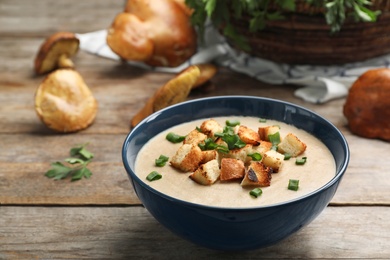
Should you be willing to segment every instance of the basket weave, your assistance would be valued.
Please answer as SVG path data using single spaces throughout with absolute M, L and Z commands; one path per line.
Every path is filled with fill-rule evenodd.
M 265 29 L 256 33 L 249 33 L 249 18 L 244 16 L 240 19 L 232 21 L 238 32 L 246 37 L 251 48 L 250 54 L 259 57 L 281 63 L 296 64 L 319 65 L 332 65 L 361 61 L 390 53 L 390 1 L 373 1 L 372 10 L 381 10 L 382 14 L 378 18 L 377 22 L 373 23 L 365 22 L 357 22 L 349 21 L 345 22 L 340 32 L 335 33 L 331 33 L 330 28 L 326 23 L 324 16 L 324 10 L 320 8 L 309 7 L 303 3 L 298 3 L 296 12 L 292 14 L 285 14 L 286 19 L 277 21 L 268 21 Z

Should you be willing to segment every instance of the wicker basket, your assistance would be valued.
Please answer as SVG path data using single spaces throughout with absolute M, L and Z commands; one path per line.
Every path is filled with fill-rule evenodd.
M 376 23 L 369 23 L 348 21 L 343 26 L 340 32 L 334 33 L 330 33 L 330 27 L 326 24 L 322 9 L 318 8 L 309 8 L 304 4 L 297 4 L 297 11 L 292 14 L 286 14 L 286 19 L 278 21 L 268 22 L 265 29 L 257 33 L 249 33 L 248 28 L 249 19 L 245 16 L 238 20 L 232 21 L 237 31 L 247 38 L 251 49 L 251 55 L 282 63 L 295 64 L 322 65 L 341 64 L 366 60 L 375 57 L 390 53 L 390 1 L 373 1 L 372 9 L 383 11 Z

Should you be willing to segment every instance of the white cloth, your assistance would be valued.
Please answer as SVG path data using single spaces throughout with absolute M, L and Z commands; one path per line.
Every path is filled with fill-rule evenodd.
M 384 67 L 389 67 L 390 61 L 390 54 L 362 62 L 351 63 L 335 66 L 292 65 L 282 64 L 256 57 L 252 57 L 245 53 L 236 50 L 230 47 L 222 36 L 211 26 L 207 26 L 203 44 L 200 43 L 196 54 L 186 62 L 176 68 L 156 67 L 152 67 L 140 62 L 136 62 L 128 61 L 132 65 L 156 71 L 177 73 L 192 64 L 213 62 L 218 65 L 227 67 L 235 71 L 248 75 L 266 83 L 275 84 L 290 84 L 303 86 L 295 91 L 295 95 L 306 101 L 314 103 L 323 103 L 333 99 L 340 98 L 346 96 L 351 85 L 361 74 L 369 69 Z M 101 30 L 99 31 L 77 35 L 80 40 L 80 49 L 99 56 L 110 59 L 119 60 L 119 58 L 109 47 L 106 43 L 107 30 Z

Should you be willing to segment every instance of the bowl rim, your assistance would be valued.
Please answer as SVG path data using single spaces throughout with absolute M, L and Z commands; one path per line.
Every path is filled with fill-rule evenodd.
M 132 129 L 130 130 L 125 139 L 122 148 L 122 161 L 127 173 L 130 178 L 130 181 L 134 182 L 136 178 L 138 184 L 150 192 L 169 201 L 183 206 L 200 209 L 214 210 L 218 211 L 222 210 L 227 211 L 247 211 L 263 209 L 269 209 L 288 205 L 292 205 L 302 201 L 308 200 L 308 199 L 325 191 L 334 185 L 342 178 L 348 166 L 350 158 L 350 152 L 348 143 L 345 137 L 337 127 L 327 119 L 313 111 L 302 106 L 290 102 L 272 98 L 256 96 L 242 95 L 225 95 L 221 96 L 215 96 L 198 98 L 185 101 L 167 107 L 155 112 L 144 119 Z M 128 145 L 133 133 L 145 123 L 157 117 L 166 111 L 177 107 L 191 105 L 189 104 L 214 100 L 238 99 L 236 98 L 245 99 L 255 99 L 259 101 L 276 102 L 288 106 L 292 106 L 314 115 L 332 128 L 342 140 L 342 145 L 345 149 L 345 159 L 340 168 L 336 173 L 335 176 L 324 185 L 311 192 L 290 200 L 268 205 L 262 205 L 250 207 L 224 207 L 207 205 L 190 202 L 164 194 L 148 185 L 136 175 L 130 167 L 127 158 Z M 186 121 L 190 122 L 191 120 Z

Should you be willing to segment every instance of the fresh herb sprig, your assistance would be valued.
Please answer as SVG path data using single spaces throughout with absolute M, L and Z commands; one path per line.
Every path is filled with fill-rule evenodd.
M 233 19 L 239 19 L 245 14 L 249 16 L 249 31 L 253 33 L 263 30 L 266 26 L 267 21 L 278 20 L 285 19 L 284 13 L 289 12 L 294 12 L 296 9 L 296 0 L 266 0 L 262 1 L 254 0 L 185 0 L 185 4 L 194 10 L 191 17 L 192 24 L 196 27 L 201 38 L 204 34 L 206 20 L 209 19 L 216 28 L 223 28 L 223 34 L 228 38 L 232 39 L 235 44 L 242 49 L 249 51 L 250 48 L 245 37 L 238 33 L 232 22 Z M 381 12 L 369 9 L 372 4 L 373 0 L 304 0 L 309 7 L 324 7 L 324 19 L 329 26 L 331 32 L 335 32 L 340 31 L 347 18 L 351 17 L 356 21 L 371 22 L 375 22 Z
M 51 163 L 51 169 L 46 172 L 45 176 L 49 178 L 53 178 L 55 180 L 59 180 L 67 178 L 69 176 L 71 176 L 71 181 L 76 181 L 82 179 L 83 177 L 87 179 L 91 177 L 92 173 L 87 167 L 95 155 L 85 148 L 89 144 L 83 144 L 77 146 L 70 149 L 70 157 L 65 159 L 66 165 L 59 161 Z
M 205 143 L 199 143 L 198 145 L 203 151 L 206 150 L 217 150 L 218 152 L 227 154 L 230 150 L 243 148 L 246 144 L 246 143 L 242 141 L 238 135 L 234 133 L 234 131 L 233 127 L 226 125 L 223 130 L 223 132 L 219 132 L 215 133 L 215 136 L 220 138 L 225 142 L 227 146 L 223 145 L 216 144 L 213 138 L 208 138 L 203 142 Z
M 242 148 L 246 145 L 246 143 L 242 141 L 238 135 L 234 133 L 234 131 L 233 127 L 227 125 L 226 127 L 225 125 L 223 132 L 215 133 L 215 136 L 220 137 L 227 145 L 229 150 L 237 149 Z

